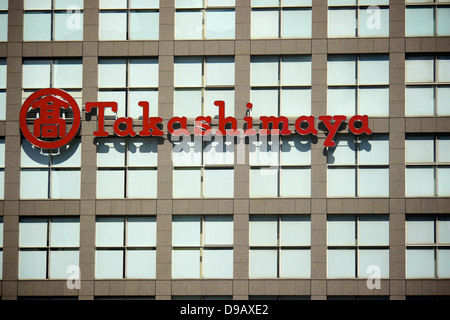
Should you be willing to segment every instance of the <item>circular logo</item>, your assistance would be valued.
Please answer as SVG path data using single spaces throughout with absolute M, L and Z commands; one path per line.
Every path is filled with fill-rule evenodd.
M 52 88 L 48 88 L 37 91 L 27 98 L 22 107 L 20 113 L 20 128 L 25 138 L 32 144 L 43 149 L 55 149 L 63 146 L 70 142 L 78 132 L 80 125 L 80 110 L 78 105 L 72 96 L 63 90 Z M 27 115 L 32 110 L 38 114 L 34 120 L 31 132 L 28 126 Z M 71 108 L 73 115 L 73 119 L 70 130 L 67 133 L 66 129 L 70 124 L 67 118 L 63 117 L 64 113 L 70 111 Z

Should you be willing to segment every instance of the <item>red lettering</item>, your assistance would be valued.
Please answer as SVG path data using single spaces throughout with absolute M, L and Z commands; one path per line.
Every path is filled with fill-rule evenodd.
M 141 101 L 137 104 L 143 108 L 143 126 L 142 131 L 139 132 L 140 136 L 163 136 L 164 132 L 157 127 L 157 124 L 162 122 L 162 117 L 149 117 L 149 102 L 145 101 Z
M 180 135 L 184 135 L 188 136 L 190 134 L 187 128 L 187 118 L 185 117 L 174 117 L 170 119 L 168 123 L 168 130 L 170 134 L 176 136 Z M 179 129 L 174 129 L 174 125 L 175 123 L 179 123 L 181 126 L 181 128 Z
M 133 129 L 133 119 L 130 117 L 119 117 L 114 123 L 114 131 L 116 135 L 123 137 L 128 135 L 132 137 L 136 136 L 136 132 Z M 120 128 L 121 123 L 125 125 L 125 129 L 120 129 Z
M 245 123 L 246 121 L 247 127 L 244 131 L 244 134 L 247 135 L 255 135 L 256 133 L 256 132 L 253 128 L 253 118 L 249 116 L 248 116 L 244 117 L 244 119 Z M 248 110 L 251 110 L 253 106 L 253 104 L 248 102 L 246 106 Z
M 329 147 L 334 147 L 335 145 L 334 138 L 342 122 L 342 121 L 346 120 L 346 116 L 338 115 L 332 117 L 330 116 L 320 116 L 319 118 L 324 124 L 328 130 L 328 133 L 324 142 L 324 146 Z M 330 122 L 332 121 L 330 120 L 334 120 L 334 124 Z
M 365 133 L 369 135 L 373 132 L 372 131 L 369 127 L 368 122 L 368 116 L 366 115 L 354 115 L 349 121 L 349 130 L 353 133 L 357 135 L 359 135 Z M 355 122 L 361 122 L 361 126 L 360 128 L 356 128 L 355 126 Z
M 97 131 L 94 132 L 94 136 L 99 137 L 106 137 L 110 134 L 104 129 L 105 113 L 105 108 L 111 108 L 113 112 L 117 113 L 118 108 L 117 106 L 117 102 L 87 102 L 85 107 L 87 114 L 91 112 L 92 108 L 98 108 Z
M 302 116 L 296 119 L 295 126 L 296 132 L 302 135 L 306 135 L 311 134 L 315 135 L 319 132 L 315 129 L 314 124 L 314 117 L 312 116 Z M 308 127 L 305 129 L 302 128 L 301 125 L 304 122 L 308 123 Z
M 219 128 L 216 132 L 217 135 L 224 135 L 228 134 L 233 135 L 238 135 L 241 133 L 240 132 L 237 128 L 237 120 L 233 117 L 226 117 L 225 119 L 225 102 L 223 101 L 216 101 L 215 100 L 214 105 L 219 107 Z M 225 127 L 226 123 L 231 123 L 232 130 L 226 130 Z
M 208 135 L 211 133 L 211 128 L 210 124 L 212 120 L 213 119 L 209 116 L 200 116 L 195 119 L 195 125 L 194 134 L 203 136 Z
M 260 119 L 262 122 L 262 127 L 261 134 L 266 135 L 269 133 L 268 127 L 269 127 L 269 123 L 273 123 L 273 129 L 270 130 L 270 133 L 273 134 L 277 135 L 281 133 L 283 135 L 287 135 L 291 134 L 291 130 L 289 129 L 289 125 L 288 118 L 284 116 L 277 117 L 273 116 L 268 117 L 266 116 L 261 116 Z M 282 128 L 281 132 L 278 128 L 280 123 L 282 123 L 283 130 Z

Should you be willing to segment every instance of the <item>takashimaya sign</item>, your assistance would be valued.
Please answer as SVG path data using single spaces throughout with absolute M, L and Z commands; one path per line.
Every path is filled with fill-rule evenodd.
M 81 121 L 81 113 L 78 105 L 74 98 L 64 90 L 50 88 L 40 90 L 32 94 L 24 103 L 20 112 L 20 128 L 25 138 L 34 145 L 43 149 L 55 149 L 63 146 L 70 142 L 78 132 Z M 159 117 L 149 117 L 149 102 L 141 100 L 138 104 L 143 110 L 142 131 L 136 132 L 133 125 L 133 117 L 120 117 L 115 120 L 113 126 L 114 134 L 120 137 L 136 137 L 163 136 L 162 123 L 163 119 Z M 245 129 L 238 130 L 236 118 L 229 116 L 225 118 L 225 101 L 215 101 L 214 105 L 219 107 L 218 128 L 214 133 L 219 136 L 229 135 L 234 136 L 242 134 L 252 136 L 258 134 L 253 127 L 253 119 L 250 115 L 244 117 Z M 97 130 L 92 133 L 97 137 L 106 137 L 111 134 L 105 129 L 105 110 L 110 109 L 116 114 L 118 109 L 117 102 L 87 102 L 85 106 L 87 114 L 97 109 Z M 262 126 L 258 133 L 262 135 L 276 134 L 289 135 L 293 132 L 289 128 L 288 117 L 262 116 L 259 118 Z M 334 138 L 340 127 L 347 117 L 342 115 L 327 115 L 319 117 L 327 131 L 324 147 L 335 147 Z M 368 127 L 368 115 L 355 115 L 349 119 L 348 125 L 349 131 L 356 135 L 371 134 L 372 130 Z M 301 135 L 317 135 L 318 131 L 315 127 L 313 116 L 302 115 L 295 120 L 295 132 Z M 190 135 L 187 125 L 187 117 L 176 117 L 170 119 L 167 124 L 168 133 L 175 136 L 184 135 Z M 205 136 L 212 132 L 211 123 L 213 119 L 209 116 L 198 116 L 194 121 L 194 135 Z M 28 126 L 29 120 L 33 120 L 32 131 Z M 282 123 L 282 130 L 269 128 L 270 124 L 276 129 Z M 253 107 L 250 102 L 246 106 L 249 110 Z M 32 113 L 36 113 L 35 117 L 30 117 Z M 232 128 L 226 130 L 227 125 Z M 71 128 L 67 129 L 70 124 Z

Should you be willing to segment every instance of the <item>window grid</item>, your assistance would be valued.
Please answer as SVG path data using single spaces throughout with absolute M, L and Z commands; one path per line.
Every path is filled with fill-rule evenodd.
M 360 227 L 359 227 L 361 215 L 339 215 L 346 218 L 351 219 L 355 222 L 354 245 L 332 245 L 328 244 L 329 239 L 327 242 L 327 262 L 328 260 L 328 254 L 330 250 L 353 250 L 356 256 L 355 259 L 355 266 L 354 264 L 355 271 L 354 278 L 366 278 L 364 277 L 360 277 L 359 275 L 361 271 L 360 268 L 360 254 L 361 250 L 389 250 L 390 248 L 389 244 L 385 245 L 363 245 L 359 244 L 359 231 Z M 379 216 L 384 218 L 384 215 Z M 328 222 L 330 221 L 328 218 Z M 330 217 L 330 215 L 327 216 Z
M 0 280 L 3 279 L 3 217 L 0 217 Z
M 387 30 L 381 35 L 361 35 L 362 23 L 368 23 L 365 21 L 361 21 L 365 18 L 360 15 L 363 10 L 367 10 L 373 8 L 379 9 L 385 11 L 389 14 L 389 1 L 380 0 L 376 5 L 372 4 L 364 4 L 362 0 L 350 1 L 349 4 L 339 4 L 333 5 L 330 0 L 328 0 L 328 34 L 330 38 L 337 37 L 337 38 L 344 37 L 389 37 L 389 18 L 386 25 L 381 27 Z M 355 16 L 356 24 L 354 27 L 354 35 L 339 36 L 330 34 L 333 30 L 334 26 L 330 22 L 330 13 L 339 11 L 340 10 L 355 10 Z
M 441 80 L 439 71 L 440 61 L 444 59 L 449 60 L 450 56 L 437 55 L 433 56 L 432 55 L 424 56 L 425 55 L 418 56 L 410 55 L 406 57 L 405 63 L 408 64 L 408 61 L 420 60 L 420 58 L 429 58 L 433 59 L 433 66 L 432 70 L 433 76 L 433 81 L 408 81 L 408 68 L 405 68 L 406 89 L 406 96 L 408 96 L 408 90 L 432 88 L 433 92 L 432 110 L 429 110 L 419 114 L 408 108 L 408 97 L 405 103 L 406 112 L 406 116 L 441 116 L 450 115 L 450 111 L 449 100 L 444 97 L 443 99 L 439 99 L 439 90 L 446 90 L 450 91 L 450 80 Z M 442 106 L 439 105 L 441 101 Z M 415 101 L 411 101 L 412 104 Z
M 205 174 L 206 170 L 228 170 L 233 171 L 234 176 L 234 139 L 230 140 L 225 138 L 221 141 L 219 138 L 217 146 L 213 144 L 218 136 L 210 136 L 208 140 L 204 137 L 191 135 L 190 137 L 181 136 L 181 139 L 192 139 L 188 143 L 190 148 L 188 153 L 199 153 L 200 159 L 197 159 L 198 163 L 174 163 L 174 171 L 196 170 L 200 170 L 200 181 L 201 187 L 199 196 L 194 198 L 211 198 L 206 195 Z M 226 149 L 222 157 L 226 157 L 226 153 L 230 152 L 231 147 L 233 151 L 233 162 L 229 162 L 225 159 L 220 163 L 208 163 L 206 160 L 206 153 L 208 148 L 212 149 L 214 148 L 218 149 L 222 147 Z M 234 191 L 230 195 L 220 196 L 226 198 L 234 197 Z M 230 187 L 234 189 L 234 178 Z M 181 155 L 186 151 L 180 150 Z M 201 152 L 198 152 L 200 143 Z M 174 198 L 178 198 L 178 196 L 174 194 Z M 181 142 L 175 142 L 176 145 Z
M 440 222 L 445 220 L 448 221 L 449 215 L 424 216 L 418 215 L 419 216 L 411 215 L 406 216 L 405 238 L 406 248 L 406 254 L 408 258 L 408 251 L 415 250 L 431 249 L 433 252 L 434 274 L 433 278 L 448 278 L 448 276 L 440 276 L 439 259 L 439 251 L 443 252 L 445 250 L 450 252 L 450 242 L 440 242 L 439 226 Z M 432 220 L 433 224 L 433 242 L 414 243 L 408 242 L 408 221 L 429 221 Z M 406 275 L 407 278 L 411 278 L 411 276 Z M 446 269 L 450 266 L 446 266 L 445 270 Z
M 96 242 L 96 248 L 95 246 L 96 253 L 100 251 L 114 251 L 118 251 L 123 252 L 122 259 L 122 278 L 126 279 L 127 278 L 136 278 L 127 276 L 128 272 L 128 265 L 127 260 L 129 251 L 140 251 L 138 250 L 147 251 L 156 251 L 156 241 L 154 246 L 143 245 L 137 246 L 132 246 L 128 244 L 128 238 L 129 233 L 128 228 L 128 223 L 130 218 L 136 218 L 134 217 L 115 217 L 114 220 L 117 221 L 124 221 L 123 234 L 123 245 L 107 246 L 99 246 Z M 156 226 L 156 217 L 150 217 L 146 216 L 147 219 L 152 219 L 154 220 L 149 220 L 146 222 L 154 222 Z M 96 221 L 98 222 L 102 220 L 102 217 L 97 217 Z M 96 278 L 99 279 L 97 276 L 96 274 Z M 98 261 L 95 262 L 98 264 Z
M 282 263 L 282 259 L 281 255 L 283 250 L 311 250 L 311 244 L 307 245 L 304 244 L 300 245 L 299 244 L 283 245 L 281 243 L 281 236 L 283 232 L 282 227 L 282 223 L 283 218 L 287 218 L 291 216 L 289 216 L 280 215 L 275 217 L 277 225 L 277 236 L 276 234 L 277 241 L 276 245 L 256 245 L 249 243 L 249 251 L 256 250 L 276 250 L 277 254 L 277 261 L 276 263 L 277 267 L 276 274 L 276 278 L 285 278 L 281 274 Z M 274 218 L 274 216 L 250 216 L 250 225 L 249 229 L 252 229 L 252 218 Z M 298 217 L 305 218 L 305 215 L 297 215 L 291 217 Z M 310 216 L 309 219 L 310 222 Z M 253 220 L 254 221 L 258 220 Z
M 405 23 L 406 33 L 405 31 L 407 37 L 422 36 L 446 36 L 450 35 L 450 29 L 445 29 L 442 33 L 437 31 L 439 31 L 439 15 L 438 13 L 440 8 L 450 9 L 450 2 L 443 0 L 433 0 L 429 1 L 423 0 L 422 2 L 418 1 L 411 1 L 406 0 L 406 7 L 405 11 L 406 19 Z M 408 24 L 413 24 L 418 22 L 416 21 L 408 21 L 408 12 L 417 8 L 422 9 L 432 9 L 432 32 L 424 34 L 415 34 L 411 31 L 412 34 L 408 34 L 409 32 L 408 28 Z M 419 23 L 424 24 L 428 22 L 426 17 L 423 17 L 424 20 Z
M 265 38 L 272 38 L 274 37 L 262 37 L 253 35 L 254 27 L 256 31 L 257 26 L 253 19 L 253 13 L 260 12 L 278 12 L 278 30 L 277 34 L 275 38 L 286 38 L 284 39 L 293 38 L 311 38 L 311 29 L 305 34 L 293 36 L 286 36 L 285 33 L 287 33 L 287 29 L 284 24 L 285 20 L 284 13 L 287 12 L 309 12 L 311 18 L 312 12 L 312 1 L 304 1 L 304 4 L 292 5 L 285 5 L 285 0 L 279 0 L 279 5 L 271 5 L 267 6 L 263 5 L 259 6 L 258 2 L 253 0 L 252 3 L 252 39 Z
M 368 169 L 389 169 L 389 163 L 379 164 L 362 164 L 360 160 L 360 151 L 359 147 L 362 142 L 362 138 L 356 135 L 354 138 L 355 153 L 355 162 L 350 164 L 351 163 L 341 164 L 336 164 L 330 163 L 328 156 L 332 155 L 333 150 L 336 150 L 340 142 L 336 142 L 336 147 L 327 147 L 327 181 L 329 178 L 330 170 L 337 169 L 354 169 L 355 175 L 355 193 L 349 197 L 381 197 L 379 196 L 361 195 L 361 189 L 362 181 L 360 180 L 361 174 L 361 170 Z M 379 134 L 375 136 L 381 137 L 385 137 L 384 141 L 388 139 L 387 135 Z M 388 187 L 387 185 L 387 192 L 382 197 L 389 197 Z M 328 194 L 328 197 L 333 197 L 332 195 Z M 333 196 L 336 197 L 344 197 L 342 196 Z M 350 140 L 350 144 L 354 141 Z M 346 136 L 349 138 L 351 136 Z M 370 143 L 370 137 L 369 140 Z
M 36 8 L 28 9 L 25 4 L 24 15 L 26 17 L 32 14 L 51 14 L 50 27 L 50 32 L 49 39 L 26 39 L 27 35 L 26 26 L 24 26 L 24 40 L 27 41 L 79 41 L 83 40 L 83 36 L 82 32 L 83 26 L 82 20 L 83 14 L 83 5 L 79 7 L 75 5 L 73 8 L 70 6 L 66 9 L 56 9 L 55 2 L 56 0 L 51 0 L 51 8 L 47 8 L 45 9 L 41 8 L 35 9 Z M 80 35 L 74 39 L 66 38 L 56 39 L 56 16 L 59 14 L 63 14 L 67 13 L 76 14 L 80 14 L 79 19 L 81 31 Z
M 101 41 L 104 40 L 159 40 L 159 5 L 151 6 L 147 8 L 143 8 L 139 7 L 133 8 L 132 5 L 132 0 L 127 0 L 126 8 L 121 7 L 113 8 L 108 8 L 108 6 L 103 6 L 101 2 L 107 2 L 103 0 L 104 1 L 100 1 L 100 6 L 99 17 L 101 17 L 109 13 L 119 13 L 126 14 L 126 23 L 125 25 L 126 31 L 124 35 L 124 38 L 117 32 L 111 36 L 112 35 L 103 35 L 103 31 L 108 27 L 101 22 L 99 24 L 100 31 L 99 38 Z M 157 29 L 156 35 L 150 35 L 142 36 L 132 35 L 132 19 L 131 17 L 132 13 L 157 13 L 158 15 L 157 23 L 153 26 Z
M 193 39 L 234 39 L 235 26 L 233 21 L 232 31 L 233 29 L 233 36 L 217 37 L 212 36 L 208 36 L 207 31 L 208 13 L 213 12 L 223 12 L 235 13 L 235 4 L 232 5 L 228 4 L 217 5 L 209 5 L 208 0 L 201 0 L 202 4 L 198 5 L 186 6 L 178 5 L 179 0 L 176 0 L 175 3 L 175 39 L 186 39 L 184 40 Z M 178 31 L 176 27 L 178 14 L 189 13 L 201 12 L 201 36 L 184 36 L 178 33 Z
M 79 252 L 79 242 L 77 246 L 52 246 L 51 243 L 52 242 L 51 235 L 52 224 L 55 219 L 67 219 L 67 221 L 74 220 L 79 224 L 79 218 L 72 217 L 56 218 L 50 218 L 20 218 L 20 223 L 24 223 L 25 221 L 29 221 L 38 220 L 45 221 L 47 225 L 46 232 L 46 242 L 45 246 L 21 246 L 20 244 L 19 251 L 22 252 L 33 252 L 42 251 L 46 252 L 46 259 L 45 263 L 46 269 L 45 279 L 52 279 L 51 274 L 52 270 L 51 269 L 51 253 L 54 252 L 66 251 L 67 252 Z M 19 269 L 20 267 L 20 259 L 19 261 Z
M 0 3 L 0 41 L 7 41 L 8 35 L 8 1 L 6 0 L 2 0 Z
M 430 136 L 414 134 L 407 134 L 405 142 L 406 144 L 409 138 L 421 138 L 419 137 L 427 138 L 433 142 L 433 161 L 408 161 L 405 153 L 406 170 L 408 173 L 408 169 L 421 168 L 432 168 L 434 172 L 433 174 L 434 182 L 433 180 L 434 189 L 432 194 L 426 195 L 420 195 L 421 197 L 426 196 L 449 196 L 448 191 L 444 190 L 442 192 L 439 188 L 440 184 L 439 181 L 440 181 L 438 172 L 440 168 L 450 170 L 450 161 L 441 161 L 438 156 L 440 153 L 440 145 L 439 141 L 442 139 L 448 139 L 448 135 L 442 135 Z M 419 184 L 424 182 L 423 180 L 415 182 Z M 408 182 L 407 180 L 405 186 L 408 190 Z M 413 196 L 409 195 L 407 189 L 406 196 Z
M 132 165 L 130 162 L 130 156 L 131 148 L 136 146 L 131 146 L 133 140 L 122 138 L 118 138 L 110 139 L 106 138 L 99 141 L 97 148 L 97 156 L 99 153 L 99 148 L 102 143 L 120 143 L 123 147 L 123 165 L 106 165 L 99 163 L 97 165 L 97 173 L 111 171 L 116 171 L 123 172 L 124 176 L 123 193 L 119 198 L 156 198 L 156 191 L 154 195 L 145 197 L 139 196 L 133 196 L 130 190 L 130 171 L 153 171 L 157 172 L 158 167 L 156 163 L 145 165 Z M 103 185 L 98 181 L 99 179 L 97 175 L 97 198 L 117 198 L 114 196 L 100 195 L 100 188 L 112 187 Z M 157 140 L 151 138 L 145 139 L 145 138 L 139 141 L 150 144 L 150 148 L 155 144 L 157 149 Z M 116 180 L 117 185 L 113 186 L 116 188 L 120 187 Z M 147 181 L 147 184 L 151 184 L 151 181 Z

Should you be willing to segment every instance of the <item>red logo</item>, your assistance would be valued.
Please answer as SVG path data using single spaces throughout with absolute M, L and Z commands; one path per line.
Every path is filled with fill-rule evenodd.
M 71 95 L 62 90 L 53 88 L 39 90 L 32 94 L 24 103 L 20 112 L 20 127 L 24 136 L 29 142 L 38 147 L 44 149 L 54 149 L 65 145 L 73 139 L 79 130 L 81 118 L 78 105 Z M 34 110 L 38 112 L 35 119 L 34 118 L 32 133 L 28 127 L 28 121 L 31 120 L 28 116 L 29 112 Z M 69 114 L 70 109 L 72 110 L 73 118 L 62 116 Z M 67 131 L 71 121 L 71 130 Z

